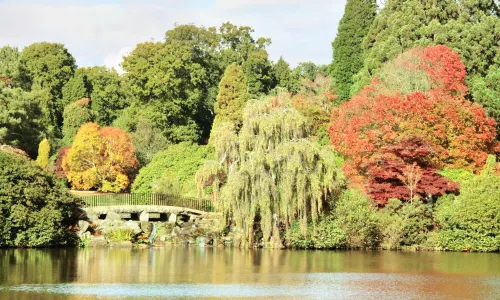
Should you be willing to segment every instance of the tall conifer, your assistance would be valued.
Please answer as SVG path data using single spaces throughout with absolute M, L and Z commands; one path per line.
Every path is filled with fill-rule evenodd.
M 361 47 L 363 40 L 367 33 L 376 15 L 377 4 L 375 0 L 348 0 L 345 7 L 345 11 L 343 16 L 339 23 L 338 32 L 336 37 L 332 44 L 333 50 L 333 60 L 330 74 L 337 92 L 340 102 L 348 101 L 350 94 L 350 88 L 352 84 L 352 76 L 358 72 L 363 66 L 363 52 Z

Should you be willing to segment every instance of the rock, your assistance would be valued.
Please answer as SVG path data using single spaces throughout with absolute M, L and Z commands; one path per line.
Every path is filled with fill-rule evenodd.
M 152 224 L 148 222 L 142 221 L 140 223 L 140 227 L 142 231 L 149 234 L 152 230 Z
M 104 236 L 92 236 L 88 244 L 89 247 L 103 247 L 107 246 L 107 242 Z
M 131 241 L 129 241 L 113 242 L 113 241 L 109 243 L 110 248 L 111 247 L 120 248 L 131 248 L 133 245 Z
M 93 223 L 99 220 L 98 216 L 95 213 L 91 212 L 86 212 L 87 218 L 89 222 L 90 220 L 90 223 Z
M 149 214 L 145 211 L 144 211 L 140 213 L 139 217 L 139 221 L 142 222 L 148 222 L 149 220 Z
M 143 231 L 142 230 L 140 226 L 140 222 L 134 221 L 130 221 L 130 220 L 126 222 L 125 221 L 125 226 L 130 229 L 132 230 L 135 235 L 139 234 Z
M 106 221 L 120 221 L 121 219 L 120 215 L 114 212 L 110 211 L 109 211 L 106 216 Z
M 177 220 L 177 215 L 173 213 L 170 213 L 168 219 L 168 223 L 172 224 L 176 224 Z
M 80 235 L 80 236 L 86 232 L 88 230 L 90 223 L 84 220 L 79 220 L 78 222 L 79 230 L 78 235 Z

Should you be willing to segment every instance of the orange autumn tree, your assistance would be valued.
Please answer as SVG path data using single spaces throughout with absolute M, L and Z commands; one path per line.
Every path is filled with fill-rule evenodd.
M 120 129 L 111 127 L 105 127 L 100 129 L 96 123 L 85 123 L 78 131 L 75 137 L 73 144 L 66 155 L 63 160 L 63 169 L 66 174 L 68 180 L 74 189 L 83 190 L 90 190 L 95 189 L 105 192 L 119 192 L 124 190 L 129 186 L 131 177 L 137 167 L 137 164 L 131 139 L 129 135 Z
M 398 144 L 406 137 L 417 137 L 429 144 L 433 150 L 426 158 L 426 163 L 437 169 L 445 167 L 466 169 L 478 173 L 485 164 L 488 154 L 493 152 L 496 142 L 495 120 L 488 117 L 482 106 L 470 102 L 465 99 L 467 88 L 465 84 L 465 68 L 458 55 L 445 46 L 433 46 L 425 48 L 411 49 L 386 65 L 372 83 L 349 101 L 333 109 L 331 123 L 329 129 L 331 146 L 346 158 L 344 170 L 353 183 L 361 185 L 366 188 L 372 179 L 366 167 L 389 146 Z M 419 182 L 414 188 L 418 189 Z M 383 203 L 383 199 L 378 200 Z

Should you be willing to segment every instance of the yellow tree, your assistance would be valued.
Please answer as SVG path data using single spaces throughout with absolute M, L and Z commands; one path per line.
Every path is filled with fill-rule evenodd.
M 38 155 L 36 161 L 37 164 L 44 169 L 46 169 L 49 163 L 50 150 L 50 146 L 49 141 L 45 138 L 40 142 L 38 151 Z
M 71 183 L 73 189 L 88 190 L 95 189 L 106 192 L 120 192 L 127 188 L 130 183 L 130 177 L 137 165 L 131 139 L 125 132 L 117 128 L 105 127 L 100 129 L 96 123 L 86 123 L 79 129 L 72 146 L 63 160 L 63 169 L 66 173 L 67 178 Z

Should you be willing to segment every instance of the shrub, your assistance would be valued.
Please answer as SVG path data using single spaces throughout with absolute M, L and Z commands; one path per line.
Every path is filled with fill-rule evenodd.
M 314 226 L 312 224 L 308 227 L 307 236 L 304 236 L 301 232 L 298 222 L 293 224 L 287 234 L 286 238 L 288 243 L 288 247 L 303 249 L 341 249 L 346 247 L 346 236 L 343 230 L 339 228 L 338 223 L 332 215 L 324 217 Z
M 0 151 L 0 247 L 44 247 L 69 244 L 77 241 L 77 237 L 67 228 L 76 222 L 75 213 L 77 209 L 81 204 L 78 200 L 69 195 L 62 184 L 52 175 L 38 167 L 36 163 L 24 157 L 14 154 Z
M 441 199 L 438 202 L 436 217 L 441 228 L 438 234 L 438 240 L 439 246 L 446 250 L 459 251 L 500 251 L 500 177 L 492 172 L 488 172 L 489 166 L 481 174 L 470 179 L 462 183 L 460 195 Z M 489 163 L 495 163 L 494 160 Z
M 50 145 L 48 140 L 46 139 L 45 139 L 40 142 L 38 150 L 38 155 L 36 161 L 37 164 L 44 169 L 47 169 L 49 163 L 50 149 Z
M 107 239 L 116 242 L 130 241 L 133 239 L 134 235 L 133 230 L 128 228 L 116 228 L 106 233 L 105 235 Z
M 191 193 L 196 193 L 196 185 L 194 180 L 194 176 L 199 167 L 205 163 L 209 159 L 212 153 L 209 147 L 184 142 L 176 145 L 171 145 L 168 149 L 157 153 L 149 164 L 140 170 L 138 175 L 132 186 L 132 192 L 137 193 L 162 192 L 173 193 L 168 191 L 168 187 L 173 186 L 185 186 L 185 189 L 191 189 Z
M 390 199 L 387 205 L 381 210 L 380 223 L 383 239 L 381 245 L 383 249 L 400 249 L 409 246 L 419 246 L 425 244 L 429 234 L 433 229 L 433 223 L 432 206 L 421 201 L 414 201 L 410 203 L 404 203 L 399 200 L 394 199 Z

